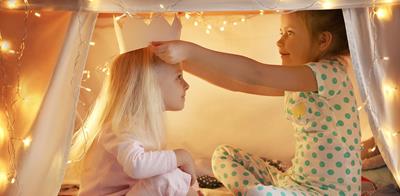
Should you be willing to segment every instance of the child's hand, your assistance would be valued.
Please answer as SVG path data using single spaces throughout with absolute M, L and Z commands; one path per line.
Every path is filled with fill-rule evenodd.
M 179 40 L 176 40 L 172 41 L 163 41 L 151 42 L 150 48 L 151 47 L 155 55 L 156 55 L 161 59 L 167 63 L 172 64 L 176 64 L 181 62 L 187 59 L 190 53 L 191 47 L 193 45 L 192 43 Z
M 176 153 L 177 165 L 182 171 L 191 175 L 191 185 L 192 185 L 196 182 L 197 178 L 195 171 L 195 167 L 194 162 L 190 154 L 190 153 L 183 149 L 177 149 L 173 151 Z

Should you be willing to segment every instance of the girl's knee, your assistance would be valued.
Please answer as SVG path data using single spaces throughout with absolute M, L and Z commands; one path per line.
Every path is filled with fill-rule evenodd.
M 233 154 L 233 153 L 236 149 L 234 147 L 227 145 L 224 144 L 222 145 L 217 146 L 213 153 L 213 158 L 216 157 L 225 156 L 225 157 L 231 154 Z
M 212 164 L 213 166 L 216 165 L 222 161 L 220 160 L 226 160 L 233 150 L 234 148 L 228 145 L 220 145 L 218 146 L 217 146 L 213 153 L 212 158 Z

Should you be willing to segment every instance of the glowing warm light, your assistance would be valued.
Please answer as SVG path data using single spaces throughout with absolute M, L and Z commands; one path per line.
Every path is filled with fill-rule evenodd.
M 190 19 L 190 14 L 189 13 L 185 13 L 185 17 L 186 19 Z
M 115 17 L 116 21 L 118 21 L 124 17 L 126 16 L 126 14 L 122 14 L 122 15 Z
M 385 61 L 389 60 L 389 57 L 383 57 L 383 60 L 387 60 Z
M 90 47 L 91 46 L 95 46 L 95 42 L 91 42 L 93 41 L 89 42 Z
M 326 0 L 322 2 L 322 7 L 325 9 L 330 9 L 334 6 L 333 5 L 332 1 L 328 0 Z
M 237 24 L 237 22 L 233 22 L 233 25 L 236 26 Z
M 38 12 L 35 12 L 34 14 L 35 16 L 40 18 L 41 16 L 42 15 Z
M 260 15 L 264 15 L 264 10 L 260 10 L 259 13 Z
M 392 86 L 392 85 L 387 84 L 383 84 L 383 92 L 386 98 L 387 97 L 392 97 L 396 94 L 397 88 Z
M 0 122 L 0 146 L 2 145 L 5 140 L 6 136 L 6 129 L 7 131 L 6 127 L 6 124 L 4 122 Z
M 223 21 L 223 25 L 226 25 L 227 23 L 227 21 Z
M 158 5 L 160 6 L 160 8 L 164 9 L 165 8 L 163 4 Z
M 89 70 L 85 70 L 84 69 L 83 74 L 85 77 L 84 81 L 85 80 L 86 80 L 90 78 L 91 76 L 91 72 Z
M 12 9 L 16 8 L 16 0 L 8 0 L 7 3 L 7 7 L 11 9 Z
M 12 178 L 10 182 L 12 184 L 14 184 L 16 180 L 15 178 Z
M 278 9 L 275 11 L 278 13 L 281 11 Z
M 378 19 L 383 20 L 389 20 L 391 17 L 391 11 L 389 7 L 379 7 L 375 12 L 376 15 Z
M 4 171 L 0 171 L 0 187 L 4 187 L 6 185 L 8 181 L 7 172 Z
M 224 31 L 226 29 L 224 27 L 220 27 L 220 31 Z
M 210 30 L 208 28 L 206 31 L 207 34 L 210 34 Z
M 69 160 L 68 159 L 67 164 L 69 164 L 73 161 Z
M 198 26 L 198 22 L 196 20 L 194 23 L 195 26 Z
M 29 137 L 26 138 L 22 140 L 24 141 L 22 141 L 24 145 L 24 147 L 28 147 L 31 143 L 32 141 L 33 140 Z
M 8 52 L 10 49 L 10 43 L 8 41 L 2 40 L 4 41 L 0 41 L 0 47 L 2 52 Z
M 207 28 L 211 30 L 212 28 L 212 26 L 211 25 L 207 25 Z
M 4 191 L 5 189 L 8 185 L 8 176 L 9 176 L 6 168 L 7 168 L 6 164 L 4 162 L 0 162 L 0 192 Z
M 246 19 L 245 18 L 241 18 L 241 21 L 244 22 L 245 22 Z
M 82 86 L 80 87 L 88 92 L 91 92 L 92 90 L 93 89 L 86 87 Z
M 372 147 L 374 148 L 368 149 L 368 152 L 374 152 L 376 150 L 376 146 Z
M 367 102 L 366 100 L 362 105 L 357 108 L 358 111 L 362 110 L 365 106 L 366 106 Z

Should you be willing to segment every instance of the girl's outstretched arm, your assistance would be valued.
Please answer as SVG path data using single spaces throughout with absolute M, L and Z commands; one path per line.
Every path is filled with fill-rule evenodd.
M 193 43 L 177 40 L 178 41 L 157 42 L 153 42 L 152 45 L 155 54 L 168 63 L 175 64 L 183 61 L 185 70 L 212 83 L 227 89 L 246 92 L 246 89 L 253 89 L 247 91 L 255 91 L 253 94 L 276 95 L 281 95 L 283 91 L 317 91 L 317 83 L 314 75 L 311 69 L 305 65 L 293 66 L 283 66 L 264 64 L 243 56 L 215 51 L 202 47 Z

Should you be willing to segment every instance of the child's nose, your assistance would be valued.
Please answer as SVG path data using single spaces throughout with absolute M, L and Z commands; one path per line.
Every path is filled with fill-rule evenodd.
M 279 47 L 283 47 L 283 36 L 281 36 L 281 37 L 276 43 L 277 46 Z
M 190 86 L 185 80 L 183 80 L 184 86 L 184 90 L 188 90 Z

